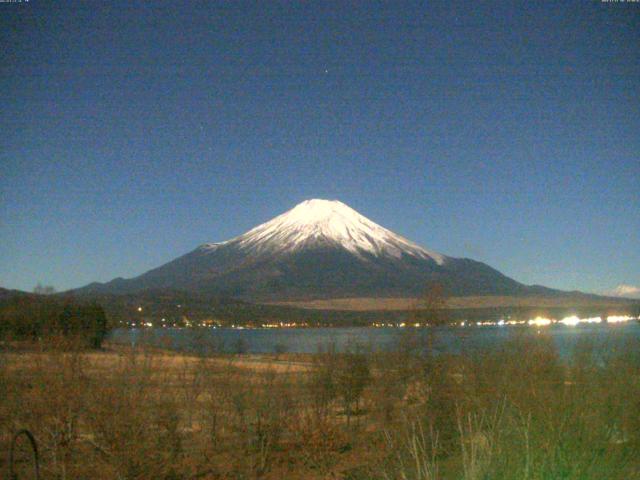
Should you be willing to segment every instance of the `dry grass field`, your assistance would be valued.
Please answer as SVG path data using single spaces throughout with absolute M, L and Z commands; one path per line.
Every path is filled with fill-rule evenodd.
M 346 353 L 327 352 L 310 355 L 217 355 L 209 357 L 190 356 L 160 350 L 123 348 L 110 345 L 98 352 L 77 350 L 66 344 L 6 348 L 0 356 L 0 470 L 8 478 L 8 453 L 13 435 L 24 427 L 34 434 L 40 453 L 40 470 L 42 479 L 436 479 L 640 479 L 640 348 L 637 342 L 620 351 L 597 351 L 587 342 L 567 361 L 561 360 L 549 338 L 515 336 L 499 350 L 450 356 L 429 356 L 428 345 L 408 331 L 395 352 L 373 354 L 354 346 Z M 15 468 L 26 479 L 33 464 L 23 437 L 17 443 Z
M 618 307 L 625 304 L 625 300 L 604 298 L 595 299 L 590 297 L 538 297 L 534 296 L 528 297 L 500 296 L 469 296 L 465 297 L 447 297 L 446 308 L 453 309 L 476 308 L 509 307 L 533 307 L 544 308 L 567 307 Z M 357 298 L 345 298 L 275 302 L 273 304 L 311 309 L 328 310 L 375 311 L 397 311 L 414 309 L 419 304 L 415 298 L 394 298 L 361 297 Z

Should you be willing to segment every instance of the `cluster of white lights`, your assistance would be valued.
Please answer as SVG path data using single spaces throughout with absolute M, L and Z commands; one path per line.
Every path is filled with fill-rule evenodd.
M 618 323 L 627 322 L 635 319 L 631 316 L 608 316 L 607 318 L 607 322 L 610 323 Z
M 621 323 L 640 319 L 639 317 L 616 315 L 604 318 L 599 316 L 582 318 L 572 314 L 559 320 L 552 318 L 539 316 L 528 320 L 502 319 L 495 321 L 475 321 L 463 320 L 458 323 L 459 327 L 474 326 L 499 326 L 528 325 L 536 327 L 543 327 L 555 324 L 561 324 L 567 326 L 575 326 L 579 324 L 599 324 L 604 322 L 611 323 Z M 398 324 L 388 323 L 376 323 L 370 324 L 374 327 L 382 328 L 389 327 L 418 327 L 427 325 L 408 323 L 403 322 Z M 262 326 L 268 328 L 273 328 L 283 325 L 273 324 L 263 324 Z
M 309 325 L 305 322 L 300 323 L 296 322 L 280 322 L 278 323 L 267 323 L 261 324 L 262 328 L 287 328 L 306 327 Z
M 565 317 L 559 320 L 539 316 L 527 321 L 523 320 L 507 320 L 501 319 L 497 321 L 484 321 L 472 322 L 462 321 L 459 325 L 463 327 L 466 325 L 485 326 L 523 325 L 529 325 L 537 327 L 541 327 L 548 326 L 552 324 L 561 324 L 567 326 L 575 326 L 579 324 L 598 324 L 603 323 L 603 317 L 592 317 L 582 318 L 574 315 Z M 636 317 L 625 315 L 615 315 L 606 317 L 606 323 L 621 323 L 636 320 Z
M 572 316 L 568 317 L 565 317 L 557 323 L 561 323 L 569 326 L 574 326 L 580 323 L 602 323 L 602 318 L 600 317 L 580 318 L 576 316 Z
M 574 326 L 580 323 L 581 321 L 580 317 L 574 316 L 568 316 L 570 317 L 566 317 L 558 322 L 568 326 Z M 598 323 L 602 320 L 598 317 Z
M 529 325 L 540 326 L 547 326 L 551 324 L 552 323 L 552 319 L 547 318 L 543 317 L 537 317 L 533 319 L 531 319 L 527 322 Z

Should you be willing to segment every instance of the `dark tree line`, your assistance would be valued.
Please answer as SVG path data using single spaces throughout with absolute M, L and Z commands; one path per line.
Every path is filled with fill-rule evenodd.
M 78 340 L 81 344 L 93 348 L 99 348 L 108 331 L 108 324 L 106 315 L 103 308 L 95 303 L 86 303 L 67 298 L 56 298 L 37 295 L 17 295 L 0 301 L 0 337 L 5 339 L 26 340 L 36 340 L 57 337 Z

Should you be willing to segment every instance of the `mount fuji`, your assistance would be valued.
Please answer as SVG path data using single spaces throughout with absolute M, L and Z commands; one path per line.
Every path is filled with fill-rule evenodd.
M 75 291 L 82 294 L 127 294 L 153 290 L 175 290 L 261 301 L 358 297 L 365 296 L 396 297 L 416 296 L 431 282 L 439 282 L 449 294 L 458 296 L 481 295 L 526 295 L 549 294 L 557 291 L 537 286 L 527 286 L 514 280 L 485 264 L 471 259 L 450 257 L 427 249 L 375 223 L 339 201 L 313 199 L 302 202 L 290 210 L 232 239 L 223 242 L 203 244 L 187 254 L 134 278 L 128 279 L 119 278 L 106 283 L 93 283 Z

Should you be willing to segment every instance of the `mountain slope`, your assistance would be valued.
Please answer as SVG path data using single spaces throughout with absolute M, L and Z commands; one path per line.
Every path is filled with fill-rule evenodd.
M 204 244 L 193 251 L 168 263 L 132 279 L 117 279 L 104 284 L 95 283 L 76 291 L 80 293 L 99 293 L 122 294 L 154 289 L 183 290 L 257 300 L 367 296 L 412 296 L 420 293 L 428 282 L 438 281 L 453 295 L 524 295 L 556 292 L 542 287 L 528 287 L 477 261 L 450 257 L 426 249 L 376 224 L 341 202 L 314 199 L 303 202 L 287 212 L 233 239 L 219 243 Z

